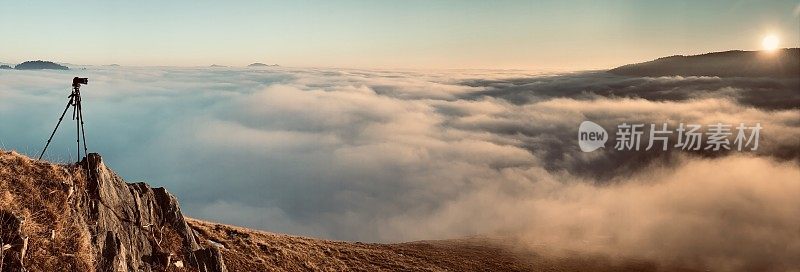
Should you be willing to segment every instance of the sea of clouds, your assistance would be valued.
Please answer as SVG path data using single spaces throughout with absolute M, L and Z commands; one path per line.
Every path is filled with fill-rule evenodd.
M 0 70 L 0 148 L 37 156 L 66 102 L 72 76 L 90 77 L 82 92 L 89 150 L 101 153 L 107 163 L 130 182 L 141 181 L 165 187 L 178 196 L 188 216 L 273 231 L 335 239 L 389 242 L 460 237 L 470 235 L 512 235 L 529 244 L 551 248 L 646 258 L 673 264 L 734 270 L 770 269 L 782 270 L 800 267 L 800 173 L 800 81 L 796 79 L 689 77 L 638 78 L 618 76 L 596 71 L 565 73 L 518 71 L 417 71 L 269 68 L 262 69 L 224 68 L 90 67 L 83 71 L 28 71 Z M 707 124 L 762 124 L 759 150 L 738 152 L 613 151 L 615 127 L 623 123 Z M 606 148 L 589 153 L 579 151 L 576 128 L 585 120 L 595 121 L 613 134 Z M 68 115 L 45 158 L 63 162 L 75 161 L 75 128 Z

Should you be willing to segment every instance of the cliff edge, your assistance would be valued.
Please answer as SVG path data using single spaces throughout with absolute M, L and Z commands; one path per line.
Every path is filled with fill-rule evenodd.
M 203 243 L 189 226 L 180 210 L 177 199 L 163 188 L 152 188 L 144 183 L 128 184 L 104 164 L 100 155 L 91 153 L 80 164 L 57 165 L 31 159 L 13 152 L 0 152 L 0 235 L 2 271 L 227 271 L 218 249 Z

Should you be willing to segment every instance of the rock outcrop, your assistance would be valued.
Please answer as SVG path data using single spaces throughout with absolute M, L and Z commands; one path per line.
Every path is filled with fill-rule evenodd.
M 87 170 L 86 194 L 81 195 L 76 203 L 87 212 L 86 220 L 93 238 L 92 243 L 95 248 L 100 271 L 161 271 L 178 262 L 197 268 L 201 271 L 225 271 L 225 266 L 218 252 L 203 248 L 198 242 L 193 231 L 186 222 L 181 212 L 177 199 L 163 188 L 152 188 L 144 183 L 127 184 L 118 176 L 104 165 L 99 154 L 91 153 L 79 165 Z
M 188 225 L 176 198 L 163 188 L 153 188 L 144 183 L 127 183 L 104 164 L 100 155 L 91 153 L 78 164 L 58 165 L 33 160 L 12 152 L 0 152 L 0 266 L 0 271 L 183 271 L 219 272 L 227 271 L 220 252 L 199 238 L 197 233 Z
M 18 217 L 12 213 L 7 211 L 0 211 L 0 271 L 21 271 L 24 266 L 24 259 L 27 248 L 28 237 L 23 232 L 21 227 L 24 219 Z

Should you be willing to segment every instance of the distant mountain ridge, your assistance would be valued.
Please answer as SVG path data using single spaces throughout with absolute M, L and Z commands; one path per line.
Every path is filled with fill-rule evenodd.
M 250 67 L 263 67 L 276 66 L 280 66 L 277 64 L 272 64 L 270 65 L 262 63 L 253 63 L 247 66 Z
M 44 69 L 63 70 L 68 70 L 70 69 L 66 66 L 49 61 L 35 60 L 37 61 L 27 61 L 16 65 L 13 69 L 22 70 L 40 70 Z
M 624 65 L 607 71 L 613 74 L 632 76 L 708 76 L 731 77 L 776 77 L 780 78 L 793 77 L 800 77 L 800 48 L 787 48 L 774 51 L 749 51 L 735 50 L 687 56 L 679 55 L 659 58 L 648 62 Z

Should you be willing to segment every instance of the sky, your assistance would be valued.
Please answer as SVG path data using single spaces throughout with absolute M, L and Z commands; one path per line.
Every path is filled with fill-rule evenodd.
M 798 47 L 800 43 L 800 1 L 790 1 L 455 1 L 135 1 L 5 1 L 0 6 L 0 62 L 13 63 L 36 59 L 91 65 L 117 64 L 135 66 L 207 66 L 212 64 L 238 66 L 259 62 L 295 67 L 409 68 L 416 69 L 599 69 L 676 54 L 692 54 L 735 49 L 758 50 L 764 35 L 773 34 L 780 38 L 782 47 Z

